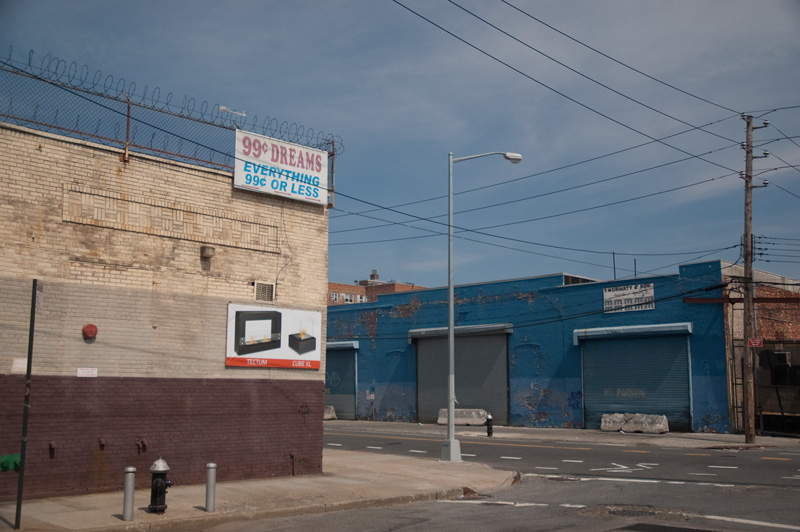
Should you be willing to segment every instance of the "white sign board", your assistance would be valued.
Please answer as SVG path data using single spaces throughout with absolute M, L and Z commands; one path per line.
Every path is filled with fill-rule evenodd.
M 609 313 L 620 312 L 651 310 L 655 309 L 654 298 L 654 283 L 647 283 L 645 284 L 639 284 L 604 288 L 604 312 Z
M 229 304 L 228 308 L 226 366 L 233 367 L 309 369 L 319 369 L 321 364 L 321 312 L 247 305 Z
M 236 135 L 234 187 L 322 205 L 327 204 L 328 172 L 328 156 L 327 152 L 243 131 L 237 130 Z

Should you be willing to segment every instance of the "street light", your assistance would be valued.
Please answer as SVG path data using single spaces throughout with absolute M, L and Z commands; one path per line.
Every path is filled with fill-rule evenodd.
M 442 461 L 449 461 L 456 462 L 461 461 L 460 443 L 455 437 L 455 426 L 454 422 L 455 412 L 455 365 L 454 358 L 455 352 L 454 345 L 455 341 L 454 334 L 454 297 L 453 254 L 453 164 L 459 162 L 492 155 L 501 155 L 507 160 L 515 164 L 521 162 L 522 158 L 521 154 L 510 152 L 493 152 L 476 155 L 454 158 L 452 152 L 449 155 L 448 202 L 448 320 L 448 342 L 449 362 L 448 385 L 448 426 L 447 439 L 443 442 Z

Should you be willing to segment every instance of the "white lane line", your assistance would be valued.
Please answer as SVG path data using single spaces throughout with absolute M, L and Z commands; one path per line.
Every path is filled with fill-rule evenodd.
M 461 453 L 461 456 L 470 457 L 476 457 L 476 455 L 474 454 Z
M 562 460 L 562 462 L 567 463 L 584 463 L 584 461 L 582 460 Z
M 427 451 L 421 450 L 409 450 L 408 452 L 412 453 L 427 454 Z
M 572 508 L 579 509 L 586 508 L 586 506 L 585 505 L 569 504 L 561 504 L 558 506 L 566 508 Z
M 540 470 L 558 470 L 558 468 L 556 467 L 535 467 L 535 469 Z
M 736 466 L 720 466 L 710 465 L 709 468 L 722 469 L 738 469 L 738 467 Z
M 519 507 L 547 507 L 550 505 L 546 503 L 517 503 L 516 506 Z
M 720 516 L 706 515 L 702 515 L 698 517 L 707 519 L 735 523 L 751 525 L 762 527 L 779 528 L 779 529 L 800 531 L 800 526 L 789 525 L 759 521 L 734 518 Z
M 661 483 L 661 480 L 645 479 L 622 478 L 600 477 L 594 478 L 581 478 L 580 481 L 590 481 L 594 480 L 603 481 L 621 482 L 638 483 L 647 483 L 654 484 Z
M 329 443 L 326 445 L 331 446 L 342 447 L 343 445 L 344 444 L 334 443 Z
M 708 473 L 689 473 L 689 475 L 698 476 L 717 476 L 716 474 Z
M 795 476 L 787 477 L 780 477 L 783 479 L 789 479 L 796 480 L 800 480 L 800 475 L 793 475 Z
M 685 482 L 681 481 L 667 481 L 664 483 L 668 484 L 677 485 L 685 485 Z
M 502 459 L 513 460 L 520 460 L 523 458 L 519 457 L 503 456 L 499 457 Z
M 499 505 L 517 507 L 547 507 L 550 505 L 546 503 L 519 503 L 504 501 L 493 501 L 478 499 L 480 500 L 453 500 L 443 499 L 436 502 L 447 503 L 474 504 L 477 505 L 490 505 L 495 506 Z
M 365 448 L 369 449 L 378 450 L 382 450 L 383 448 L 384 447 L 374 446 L 368 446 Z

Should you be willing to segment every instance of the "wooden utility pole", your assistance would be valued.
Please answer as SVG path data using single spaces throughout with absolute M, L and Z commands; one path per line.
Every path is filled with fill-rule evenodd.
M 752 172 L 753 154 L 752 149 L 753 127 L 753 115 L 747 115 L 743 117 L 746 121 L 745 166 L 744 178 L 745 182 L 745 213 L 743 247 L 744 267 L 744 341 L 743 364 L 743 418 L 746 443 L 753 443 L 755 439 L 755 397 L 753 351 L 749 344 L 749 340 L 754 337 L 753 304 L 753 277 L 752 264 L 753 260 L 752 237 Z
M 753 139 L 753 131 L 768 126 L 769 122 L 765 120 L 763 126 L 753 127 L 753 116 L 742 114 L 742 118 L 746 121 L 746 141 L 743 146 L 746 155 L 745 160 L 745 171 L 743 177 L 745 181 L 745 213 L 743 247 L 744 271 L 744 342 L 743 365 L 743 417 L 746 443 L 753 443 L 755 439 L 755 397 L 754 358 L 755 352 L 751 345 L 751 340 L 755 341 L 754 300 L 755 286 L 753 280 L 752 191 L 754 187 L 752 183 L 753 175 Z M 765 157 L 770 154 L 765 151 L 763 156 L 758 157 Z

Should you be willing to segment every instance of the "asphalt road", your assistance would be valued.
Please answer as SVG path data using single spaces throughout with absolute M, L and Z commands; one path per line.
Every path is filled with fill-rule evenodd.
M 602 477 L 644 480 L 666 483 L 697 483 L 800 488 L 800 449 L 685 449 L 619 444 L 536 442 L 525 440 L 482 438 L 459 438 L 463 460 L 485 463 L 499 469 L 519 471 L 524 474 L 563 475 L 592 478 Z M 439 458 L 441 454 L 442 439 L 416 434 L 394 434 L 330 430 L 326 428 L 324 432 L 324 444 L 332 448 Z

